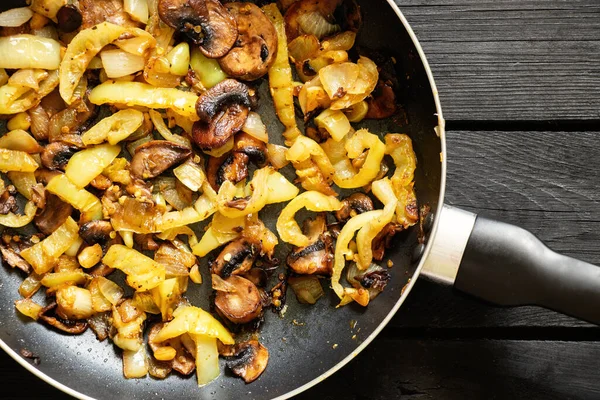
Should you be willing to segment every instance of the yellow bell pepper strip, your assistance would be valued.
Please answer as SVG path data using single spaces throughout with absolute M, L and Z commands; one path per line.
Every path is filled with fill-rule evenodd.
M 277 54 L 274 62 L 268 72 L 270 89 L 276 111 L 279 119 L 286 128 L 284 135 L 287 146 L 291 145 L 296 138 L 302 134 L 297 126 L 294 107 L 292 73 L 288 55 L 287 40 L 285 29 L 285 22 L 276 4 L 272 3 L 261 8 L 266 16 L 270 18 L 276 30 L 278 41 Z
M 146 291 L 159 285 L 165 280 L 166 270 L 165 266 L 155 261 L 141 253 L 135 250 L 122 245 L 112 245 L 108 250 L 101 262 L 112 268 L 119 269 L 127 275 L 127 283 L 137 291 Z
M 412 145 L 412 141 L 407 135 L 401 134 L 389 134 L 385 136 L 386 148 L 385 152 L 391 156 L 394 162 L 396 168 L 391 179 L 392 186 L 398 200 L 396 211 L 397 222 L 403 225 L 405 229 L 415 224 L 418 220 L 418 213 L 416 197 L 413 186 L 414 172 L 416 168 L 417 160 Z
M 173 313 L 174 319 L 166 324 L 153 339 L 157 344 L 166 340 L 174 338 L 186 333 L 203 335 L 218 339 L 224 344 L 234 344 L 235 342 L 232 336 L 226 328 L 210 314 L 200 308 L 191 306 L 179 306 Z
M 365 150 L 369 150 L 363 165 L 357 173 L 349 173 L 348 160 L 343 160 L 333 165 L 336 171 L 333 179 L 336 185 L 342 188 L 357 188 L 368 185 L 379 173 L 381 163 L 385 154 L 386 145 L 375 135 L 370 133 L 365 129 L 361 129 L 348 138 L 345 144 L 345 149 L 350 160 L 359 157 Z
M 22 151 L 2 149 L 0 147 L 0 171 L 5 172 L 15 171 L 18 172 L 33 172 L 38 169 L 39 165 L 37 163 L 34 158 L 27 153 Z
M 139 82 L 106 81 L 93 89 L 89 95 L 89 100 L 95 105 L 110 104 L 123 105 L 131 107 L 136 106 L 140 106 L 155 109 L 163 109 L 168 108 L 180 115 L 196 122 L 199 118 L 195 109 L 195 105 L 198 98 L 195 94 L 172 88 L 162 88 Z
M 311 244 L 309 238 L 303 234 L 301 229 L 295 219 L 295 215 L 300 209 L 305 208 L 310 211 L 320 212 L 325 211 L 337 211 L 342 207 L 342 203 L 333 196 L 328 196 L 316 191 L 309 191 L 301 194 L 289 202 L 281 212 L 276 224 L 277 231 L 280 237 L 283 241 L 299 247 L 304 247 Z
M 95 178 L 102 173 L 105 168 L 108 167 L 119 154 L 121 150 L 121 146 L 107 144 L 103 144 L 82 150 L 74 154 L 69 161 L 65 170 L 65 174 L 69 180 L 80 188 L 84 188 Z
M 31 201 L 26 203 L 24 210 L 24 214 L 20 215 L 10 212 L 6 214 L 0 214 L 0 226 L 15 228 L 23 227 L 32 221 L 36 214 L 37 208 L 33 202 Z
M 368 224 L 361 228 L 357 235 L 356 240 L 358 253 L 357 262 L 357 266 L 359 270 L 364 270 L 369 267 L 373 259 L 372 246 L 372 241 L 382 230 L 385 226 L 393 220 L 398 201 L 395 195 L 389 178 L 385 178 L 372 183 L 372 190 L 376 197 L 384 204 L 384 208 L 378 217 L 371 220 Z
M 68 46 L 59 69 L 60 83 L 59 89 L 61 97 L 68 104 L 72 104 L 75 89 L 87 68 L 90 62 L 100 51 L 104 47 L 116 40 L 125 33 L 130 34 L 134 36 L 147 38 L 147 40 L 155 45 L 156 41 L 151 35 L 143 30 L 136 28 L 127 28 L 107 22 L 103 22 L 90 28 L 80 31 L 71 41 Z
M 82 213 L 82 218 L 86 221 L 103 219 L 102 204 L 98 198 L 86 190 L 78 187 L 64 174 L 60 174 L 51 179 L 48 183 L 46 189 L 51 193 L 55 194 L 64 201 L 70 204 Z

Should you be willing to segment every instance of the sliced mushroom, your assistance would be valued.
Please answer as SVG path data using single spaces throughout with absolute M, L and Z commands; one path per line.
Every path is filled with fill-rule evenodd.
M 219 112 L 228 107 L 235 104 L 250 108 L 252 104 L 248 86 L 234 79 L 225 79 L 202 94 L 198 99 L 196 105 L 196 111 L 201 120 L 207 122 L 211 121 Z
M 234 354 L 235 355 L 227 357 L 227 367 L 235 374 L 241 377 L 246 383 L 250 383 L 257 379 L 263 372 L 265 370 L 268 363 L 269 355 L 268 350 L 256 340 L 252 340 L 235 345 Z
M 336 219 L 341 222 L 343 222 L 357 215 L 374 209 L 373 202 L 368 196 L 362 193 L 354 193 L 342 200 L 342 208 L 335 213 Z
M 61 141 L 55 141 L 45 146 L 40 155 L 43 166 L 50 170 L 64 169 L 72 156 L 78 151 L 77 147 L 71 145 Z
M 399 224 L 395 223 L 389 223 L 380 231 L 372 241 L 372 245 L 373 259 L 380 261 L 383 259 L 386 249 L 390 248 L 392 240 L 395 234 L 403 230 L 403 226 Z
M 77 100 L 66 108 L 54 114 L 50 119 L 48 127 L 48 140 L 51 142 L 61 141 L 76 147 L 83 147 L 83 143 L 80 134 L 88 129 L 94 121 L 94 117 L 99 109 L 87 99 L 87 95 L 86 98 Z
M 41 213 L 35 216 L 34 223 L 41 232 L 48 235 L 55 231 L 59 226 L 63 224 L 72 213 L 72 207 L 69 203 L 63 202 L 58 196 L 48 193 L 46 195 L 46 206 Z
M 242 324 L 247 323 L 260 316 L 262 309 L 262 298 L 258 289 L 251 281 L 236 275 L 232 275 L 224 281 L 232 287 L 231 291 L 217 291 L 215 298 L 215 303 L 216 311 L 224 318 L 236 324 Z
M 81 225 L 79 232 L 80 237 L 89 245 L 100 244 L 102 245 L 112 239 L 110 235 L 113 231 L 113 227 L 109 221 L 101 220 L 96 220 L 87 222 Z
M 242 274 L 248 271 L 252 266 L 260 251 L 260 246 L 257 242 L 247 238 L 239 238 L 226 245 L 217 258 L 211 265 L 211 273 L 219 275 L 223 278 L 227 278 L 232 275 Z
M 384 119 L 392 116 L 397 110 L 395 94 L 391 82 L 387 81 L 379 80 L 378 84 L 367 101 L 369 106 L 365 118 L 370 119 Z
M 88 324 L 96 336 L 99 341 L 105 340 L 109 335 L 110 330 L 111 326 L 111 312 L 105 312 L 101 313 L 98 313 L 90 317 L 86 320 Z
M 129 15 L 124 11 L 123 2 L 122 0 L 78 0 L 77 4 L 79 11 L 83 17 L 81 27 L 82 29 L 86 29 L 105 21 L 121 26 L 137 27 L 139 24 L 132 20 Z
M 185 35 L 193 43 L 200 46 L 200 49 L 205 56 L 211 58 L 224 57 L 234 44 L 238 36 L 237 25 L 234 18 L 218 0 L 160 0 L 158 4 L 158 11 L 161 19 L 168 25 Z
M 45 189 L 45 187 L 42 183 L 38 183 L 34 185 L 33 185 L 31 189 L 32 193 L 32 197 L 31 199 L 36 206 L 37 207 L 43 210 L 46 206 L 46 199 L 47 193 Z
M 219 187 L 226 181 L 230 181 L 234 184 L 240 182 L 248 177 L 248 165 L 249 161 L 253 161 L 257 166 L 261 167 L 265 165 L 267 159 L 266 148 L 264 143 L 245 133 L 238 133 L 235 138 L 235 144 L 232 152 L 219 157 L 210 157 L 208 161 L 207 170 L 208 181 L 214 189 L 218 191 Z
M 17 252 L 10 248 L 4 245 L 0 245 L 0 252 L 4 261 L 13 268 L 17 268 L 28 274 L 31 272 L 31 267 Z
M 311 244 L 301 248 L 295 247 L 289 255 L 286 261 L 289 267 L 295 272 L 299 274 L 307 274 L 330 275 L 332 271 L 333 263 L 333 241 L 330 233 L 326 231 L 326 218 L 324 214 L 319 214 L 313 219 L 308 219 L 304 221 L 303 228 L 303 232 L 309 239 Z
M 187 158 L 192 154 L 191 150 L 187 147 L 176 143 L 164 140 L 152 140 L 137 147 L 134 155 L 131 161 L 130 168 L 131 173 L 136 177 L 142 179 L 154 178 L 162 173 L 169 168 L 181 162 Z
M 263 167 L 267 161 L 267 149 L 265 143 L 244 132 L 240 132 L 235 137 L 235 141 L 233 151 L 235 153 L 241 153 L 247 155 L 250 161 L 251 161 L 259 167 Z
M 307 274 L 330 275 L 332 271 L 334 255 L 333 254 L 333 242 L 330 233 L 324 233 L 313 243 L 308 246 L 301 248 L 296 248 L 288 255 L 287 262 L 288 266 L 295 272 L 299 274 Z
M 0 195 L 0 214 L 16 213 L 18 210 L 18 205 L 16 201 L 15 194 L 17 193 L 16 188 L 12 185 L 8 185 Z
M 56 317 L 48 314 L 52 314 L 55 310 L 57 306 L 57 302 L 52 302 L 51 304 L 41 310 L 38 315 L 38 319 L 46 323 L 51 326 L 60 330 L 67 333 L 76 335 L 81 334 L 86 330 L 88 326 L 87 322 L 83 321 L 75 321 L 63 320 Z
M 250 81 L 255 80 L 265 75 L 274 61 L 278 43 L 277 34 L 272 22 L 262 11 L 259 7 L 251 3 L 234 2 L 224 5 L 235 18 L 238 28 L 238 36 L 233 47 L 219 62 L 222 69 L 230 76 L 240 79 Z
M 221 147 L 226 144 L 229 139 L 237 132 L 241 130 L 247 118 L 249 111 L 247 107 L 235 104 L 217 113 L 211 122 L 198 121 L 194 123 L 193 127 L 192 136 L 194 143 L 203 150 L 207 151 Z

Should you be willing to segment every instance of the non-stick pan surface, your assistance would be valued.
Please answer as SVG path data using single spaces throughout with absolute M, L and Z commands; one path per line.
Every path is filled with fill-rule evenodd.
M 19 298 L 17 290 L 23 278 L 20 272 L 3 266 L 0 270 L 0 337 L 6 350 L 35 372 L 59 383 L 61 389 L 69 388 L 72 395 L 102 399 L 164 399 L 186 398 L 211 399 L 255 398 L 262 399 L 289 396 L 323 379 L 353 357 L 368 343 L 390 318 L 408 292 L 402 290 L 415 276 L 420 256 L 413 260 L 413 254 L 418 253 L 417 230 L 413 229 L 397 236 L 394 247 L 387 255 L 393 262 L 391 282 L 382 294 L 365 309 L 354 304 L 336 310 L 338 300 L 332 290 L 326 289 L 327 295 L 313 306 L 299 305 L 291 291 L 287 298 L 288 309 L 283 318 L 268 311 L 259 337 L 270 352 L 269 364 L 264 374 L 252 384 L 247 384 L 225 371 L 220 378 L 203 388 L 198 388 L 194 376 L 184 378 L 174 373 L 164 380 L 150 378 L 131 380 L 123 379 L 121 358 L 117 348 L 107 341 L 98 342 L 90 329 L 80 336 L 69 336 L 56 332 L 41 324 L 28 321 L 15 310 L 13 302 Z M 442 142 L 436 134 L 438 115 L 431 84 L 416 46 L 393 7 L 384 0 L 361 0 L 364 23 L 357 41 L 360 46 L 394 56 L 400 88 L 399 100 L 407 117 L 362 124 L 377 133 L 407 133 L 412 137 L 418 162 L 415 185 L 419 202 L 437 210 L 443 181 Z M 272 137 L 283 130 L 276 118 L 263 84 L 260 111 Z M 209 284 L 191 285 L 188 294 L 193 304 L 208 309 Z M 35 366 L 17 354 L 24 347 L 40 357 L 40 364 Z M 260 215 L 272 228 L 279 209 L 271 208 Z M 210 282 L 207 270 L 203 268 L 204 282 Z M 12 7 L 4 2 L 1 7 Z

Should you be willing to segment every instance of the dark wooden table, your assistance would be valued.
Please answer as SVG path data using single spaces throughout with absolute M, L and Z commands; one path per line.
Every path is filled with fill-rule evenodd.
M 448 176 L 447 203 L 525 227 L 535 233 L 554 250 L 600 265 L 600 51 L 600 1 L 592 0 L 397 0 L 428 55 L 441 95 L 448 131 Z M 384 331 L 362 354 L 332 377 L 302 395 L 300 399 L 600 399 L 600 328 L 555 313 L 532 307 L 500 309 L 454 293 L 450 289 L 419 280 L 407 302 Z M 65 395 L 29 374 L 5 354 L 0 352 L 0 373 L 4 380 L 27 390 L 27 398 L 65 398 Z

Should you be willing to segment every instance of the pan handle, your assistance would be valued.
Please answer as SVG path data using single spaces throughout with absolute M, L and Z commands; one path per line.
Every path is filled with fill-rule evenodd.
M 449 284 L 453 284 L 454 288 L 492 303 L 503 306 L 538 305 L 596 324 L 600 324 L 600 267 L 553 252 L 531 233 L 516 226 L 492 220 L 452 207 L 444 205 L 430 254 L 425 262 L 422 273 L 430 279 Z

